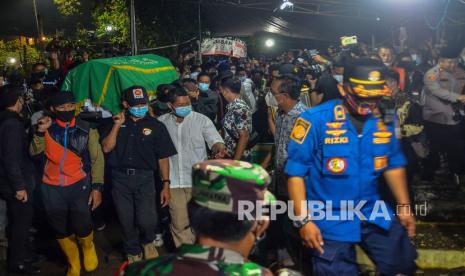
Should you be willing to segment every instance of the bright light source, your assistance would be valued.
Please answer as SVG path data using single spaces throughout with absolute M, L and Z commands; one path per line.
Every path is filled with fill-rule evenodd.
M 287 8 L 293 7 L 294 4 L 288 0 L 283 0 L 282 4 L 280 5 L 280 9 L 283 10 Z
M 275 40 L 271 38 L 267 39 L 265 42 L 265 46 L 269 48 L 273 47 L 275 44 Z
M 107 25 L 106 27 L 105 25 L 105 30 L 108 32 L 112 32 L 114 28 L 113 27 L 112 25 Z
M 381 19 L 382 18 L 378 17 L 377 16 L 376 21 L 380 21 Z
M 9 57 L 7 60 L 8 63 L 12 65 L 15 64 L 16 64 L 17 60 L 15 57 Z
M 43 41 L 45 41 L 47 38 L 44 36 L 42 36 L 41 39 Z

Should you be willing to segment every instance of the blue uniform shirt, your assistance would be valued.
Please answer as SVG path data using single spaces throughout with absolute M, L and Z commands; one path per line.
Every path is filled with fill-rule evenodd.
M 295 124 L 288 147 L 288 159 L 285 170 L 286 174 L 290 177 L 294 176 L 303 177 L 305 181 L 307 201 L 320 201 L 324 203 L 325 218 L 312 220 L 320 228 L 324 239 L 339 241 L 358 242 L 361 236 L 361 220 L 355 214 L 351 220 L 351 214 L 340 210 L 348 210 L 344 202 L 353 201 L 354 207 L 366 200 L 361 211 L 368 221 L 385 229 L 389 228 L 393 214 L 392 210 L 383 202 L 376 203 L 380 198 L 377 188 L 377 180 L 384 171 L 405 166 L 406 162 L 400 147 L 394 124 L 384 124 L 382 119 L 370 116 L 364 124 L 362 134 L 358 134 L 340 100 L 336 99 L 310 109 L 300 115 Z M 311 212 L 316 207 L 309 204 L 309 214 L 314 216 L 319 214 Z M 331 201 L 332 207 L 332 212 L 328 213 L 329 206 L 326 201 Z

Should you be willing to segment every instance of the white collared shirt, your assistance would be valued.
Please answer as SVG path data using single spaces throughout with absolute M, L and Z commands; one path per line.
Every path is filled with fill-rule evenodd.
M 157 119 L 165 125 L 177 150 L 178 154 L 169 158 L 170 168 L 170 179 L 171 181 L 170 188 L 185 188 L 192 187 L 192 166 L 197 163 L 208 159 L 206 143 L 210 149 L 215 144 L 224 142 L 211 120 L 207 116 L 193 111 L 180 123 L 176 122 L 176 117 L 173 113 L 165 114 Z

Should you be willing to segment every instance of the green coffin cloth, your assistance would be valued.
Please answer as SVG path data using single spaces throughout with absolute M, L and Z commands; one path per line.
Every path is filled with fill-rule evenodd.
M 62 91 L 72 91 L 81 106 L 86 99 L 90 99 L 94 105 L 100 106 L 114 114 L 121 112 L 121 102 L 122 92 L 127 88 L 136 85 L 141 85 L 146 88 L 151 98 L 155 96 L 156 88 L 159 84 L 163 84 L 170 83 L 179 78 L 179 76 L 169 59 L 159 56 L 151 54 L 145 55 L 121 57 L 91 60 L 78 66 L 69 72 L 62 86 Z

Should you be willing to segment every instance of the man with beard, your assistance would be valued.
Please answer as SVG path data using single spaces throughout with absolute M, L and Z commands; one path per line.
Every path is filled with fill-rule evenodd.
M 313 265 L 314 275 L 358 275 L 354 244 L 359 244 L 368 254 L 375 264 L 379 273 L 383 275 L 414 274 L 416 251 L 408 237 L 415 235 L 415 219 L 411 214 L 404 167 L 406 162 L 401 150 L 394 123 L 387 123 L 374 112 L 381 97 L 390 93 L 385 81 L 386 67 L 379 61 L 367 59 L 360 59 L 354 61 L 345 68 L 343 82 L 337 86 L 343 99 L 332 100 L 304 112 L 297 120 L 291 133 L 288 148 L 288 159 L 285 170 L 289 177 L 288 184 L 289 197 L 294 204 L 294 226 L 298 229 L 302 241 L 313 253 Z M 397 201 L 397 215 L 393 216 L 393 211 L 381 200 L 377 188 L 377 179 L 383 174 Z

